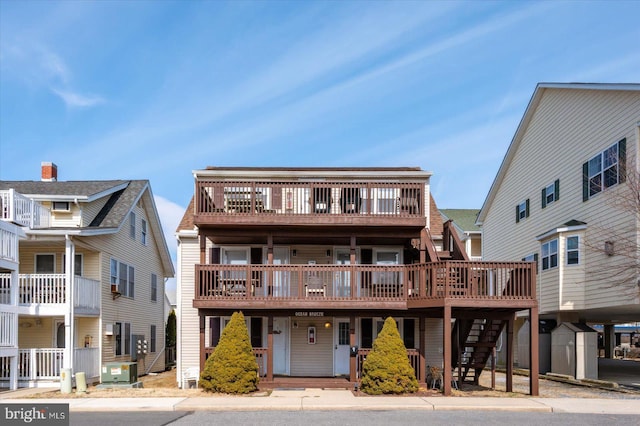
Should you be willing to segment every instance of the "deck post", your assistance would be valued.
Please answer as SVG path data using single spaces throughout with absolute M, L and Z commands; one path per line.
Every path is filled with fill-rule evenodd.
M 443 357 L 444 355 L 443 364 L 442 383 L 444 395 L 447 396 L 451 396 L 451 386 L 452 376 L 451 365 L 452 345 L 451 336 L 452 332 L 451 321 L 452 317 L 451 314 L 451 305 L 445 301 L 443 320 Z
M 507 325 L 507 335 L 506 344 L 507 348 L 506 361 L 506 392 L 513 392 L 513 382 L 514 360 L 514 330 L 515 314 L 510 314 L 508 318 Z
M 205 350 L 205 325 L 206 319 L 203 313 L 199 311 L 199 330 L 200 362 L 200 372 L 204 371 L 205 361 L 206 361 Z
M 350 355 L 350 381 L 352 384 L 357 382 L 357 366 L 356 362 L 358 357 Z M 356 347 L 356 336 L 355 332 L 356 326 L 356 316 L 350 316 L 350 344 L 351 348 Z
M 419 317 L 419 379 L 419 383 L 426 385 L 426 360 L 425 356 L 426 348 L 426 320 L 424 316 Z
M 539 321 L 538 308 L 534 307 L 529 309 L 530 327 L 530 355 L 529 357 L 530 361 L 529 390 L 531 396 L 539 396 Z
M 273 347 L 273 322 L 274 318 L 273 315 L 268 315 L 268 322 L 267 327 L 268 331 L 267 338 L 267 373 L 266 377 L 268 382 L 273 382 L 273 358 L 274 354 Z

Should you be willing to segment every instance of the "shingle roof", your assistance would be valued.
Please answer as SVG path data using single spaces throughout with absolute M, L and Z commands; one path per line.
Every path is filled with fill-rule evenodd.
M 480 228 L 475 224 L 477 216 L 479 209 L 441 209 L 440 212 L 448 219 L 453 220 L 454 224 L 464 231 L 469 232 L 480 231 Z
M 90 197 L 115 187 L 130 182 L 125 180 L 106 180 L 104 181 L 56 181 L 52 182 L 40 181 L 0 181 L 0 190 L 3 190 L 12 188 L 24 195 L 48 195 L 76 197 Z

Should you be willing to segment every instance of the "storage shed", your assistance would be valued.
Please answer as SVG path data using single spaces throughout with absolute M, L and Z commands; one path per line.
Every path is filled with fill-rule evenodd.
M 557 326 L 551 333 L 551 370 L 555 373 L 573 376 L 577 379 L 582 379 L 586 378 L 593 379 L 598 379 L 598 370 L 597 359 L 598 355 L 597 342 L 597 331 L 585 324 L 564 322 Z

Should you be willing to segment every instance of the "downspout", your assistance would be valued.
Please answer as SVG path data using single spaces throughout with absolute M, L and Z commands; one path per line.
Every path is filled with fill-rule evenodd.
M 65 234 L 65 296 L 65 344 L 63 360 L 63 368 L 71 369 L 73 375 L 74 355 L 74 339 L 75 327 L 74 323 L 75 319 L 74 314 L 74 280 L 75 246 L 69 234 Z

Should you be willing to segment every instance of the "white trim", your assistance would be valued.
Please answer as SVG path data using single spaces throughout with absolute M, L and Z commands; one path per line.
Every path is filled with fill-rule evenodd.
M 555 235 L 562 233 L 568 232 L 572 232 L 584 230 L 587 228 L 587 225 L 577 225 L 575 226 L 568 226 L 556 228 L 549 231 L 536 237 L 536 240 L 539 241 L 543 240 Z

